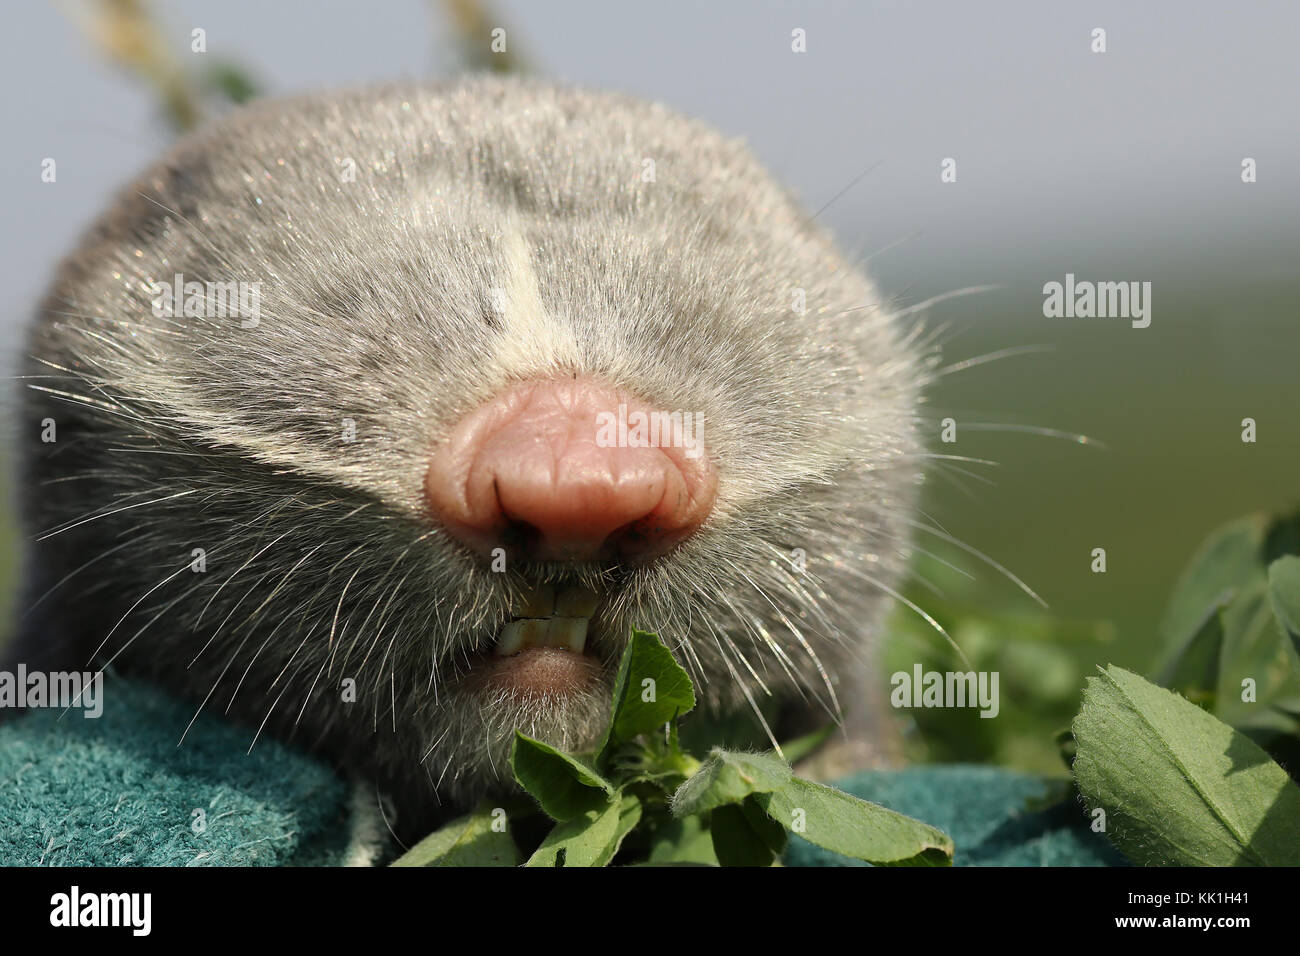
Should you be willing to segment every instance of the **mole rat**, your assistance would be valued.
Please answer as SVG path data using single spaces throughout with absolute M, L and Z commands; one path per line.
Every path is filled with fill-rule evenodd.
M 904 568 L 919 479 L 918 401 L 933 357 L 891 314 L 873 286 L 741 143 L 655 103 L 532 80 L 473 77 L 446 85 L 396 85 L 253 104 L 185 138 L 117 198 L 61 267 L 30 332 L 25 369 L 23 514 L 30 550 L 19 658 L 136 676 L 259 734 L 292 741 L 375 786 L 404 822 L 427 820 L 509 785 L 508 748 L 516 729 L 571 751 L 593 746 L 603 732 L 616 666 L 633 628 L 658 633 L 692 677 L 705 712 L 761 716 L 769 699 L 844 721 L 870 747 L 869 700 L 880 683 L 869 654 Z

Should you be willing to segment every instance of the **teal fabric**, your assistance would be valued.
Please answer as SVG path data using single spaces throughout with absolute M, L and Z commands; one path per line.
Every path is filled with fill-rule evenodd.
M 6 865 L 187 866 L 327 864 L 341 860 L 347 833 L 348 788 L 327 766 L 263 737 L 248 754 L 253 733 L 204 712 L 177 746 L 196 709 L 141 685 L 112 680 L 105 688 L 103 715 L 89 720 L 78 710 L 34 710 L 0 724 L 0 862 Z M 205 826 L 196 833 L 194 810 L 203 810 Z
M 840 789 L 942 829 L 955 841 L 955 866 L 1126 866 L 1124 858 L 1100 835 L 1089 830 L 1083 807 L 1070 795 L 1061 800 L 1052 783 L 1041 777 L 993 767 L 970 765 L 921 765 L 893 771 L 867 771 L 836 782 Z M 791 866 L 867 866 L 814 846 L 799 838 L 793 838 L 784 859 Z
M 343 862 L 351 830 L 349 788 L 333 771 L 313 758 L 264 737 L 248 754 L 252 733 L 204 711 L 177 745 L 195 709 L 145 686 L 115 680 L 104 695 L 104 715 L 93 720 L 76 711 L 41 710 L 0 723 L 0 863 L 7 865 L 201 866 L 242 865 L 337 865 Z M 1026 807 L 1050 791 L 1041 778 L 994 768 L 970 766 L 919 766 L 900 771 L 863 773 L 837 783 L 842 789 L 943 828 L 955 840 L 957 865 L 1111 865 L 1123 862 L 1105 841 L 1083 827 L 1082 810 L 1070 800 L 1042 812 Z M 853 866 L 853 862 L 795 839 L 786 854 L 788 865 Z M 203 810 L 207 825 L 196 833 L 194 810 Z

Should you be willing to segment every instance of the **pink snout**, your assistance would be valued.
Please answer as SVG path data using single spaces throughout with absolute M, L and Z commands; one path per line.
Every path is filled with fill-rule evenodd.
M 713 507 L 718 475 L 702 443 L 701 420 L 687 412 L 671 416 L 626 393 L 586 379 L 556 379 L 516 384 L 461 420 L 434 454 L 425 483 L 430 510 L 449 532 L 482 554 L 503 547 L 509 557 L 556 561 L 654 557 L 669 550 L 700 527 Z M 637 422 L 650 422 L 658 414 L 661 428 L 636 430 Z

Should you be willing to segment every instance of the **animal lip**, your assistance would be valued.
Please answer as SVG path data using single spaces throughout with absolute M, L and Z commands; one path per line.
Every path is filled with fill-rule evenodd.
M 592 590 L 577 586 L 542 585 L 527 589 L 518 595 L 512 606 L 512 620 L 502 628 L 493 650 L 495 657 L 511 657 L 531 648 L 554 648 L 580 654 L 585 652 L 589 623 L 600 601 L 600 595 Z

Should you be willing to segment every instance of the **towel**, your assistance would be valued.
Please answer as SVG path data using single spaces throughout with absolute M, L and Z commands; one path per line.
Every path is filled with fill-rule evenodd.
M 80 710 L 36 709 L 0 723 L 0 864 L 59 866 L 316 866 L 373 865 L 391 858 L 394 851 L 374 793 L 349 783 L 317 758 L 265 737 L 249 750 L 252 733 L 205 711 L 194 719 L 194 707 L 147 685 L 117 680 L 100 717 L 88 720 Z M 835 786 L 946 830 L 957 846 L 955 865 L 1116 865 L 1124 862 L 1102 837 L 1088 831 L 1081 807 L 1071 799 L 1037 810 L 1054 785 L 1041 777 L 992 767 L 924 765 L 896 771 L 870 771 L 837 782 Z M 858 865 L 795 838 L 785 853 L 787 866 Z
M 919 765 L 898 770 L 869 770 L 835 782 L 834 787 L 915 818 L 945 831 L 955 843 L 953 866 L 1120 866 L 1128 864 L 1103 836 L 1090 830 L 1084 806 L 1061 781 L 1001 768 L 978 765 Z M 814 846 L 795 836 L 786 851 L 784 862 L 791 866 L 867 866 Z

